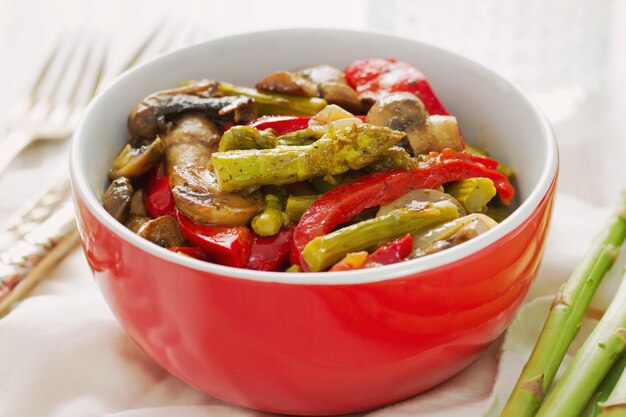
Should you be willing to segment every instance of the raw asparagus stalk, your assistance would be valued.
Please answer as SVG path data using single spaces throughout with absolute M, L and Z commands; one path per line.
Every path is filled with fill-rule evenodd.
M 601 398 L 598 403 L 599 417 L 622 417 L 626 416 L 626 373 L 623 372 L 626 365 L 626 354 L 622 354 L 622 356 L 618 362 L 614 367 L 609 374 L 609 376 L 620 375 L 620 376 L 605 402 Z M 623 300 L 619 300 L 616 298 L 614 302 L 623 303 Z
M 238 191 L 257 187 L 261 185 L 281 185 L 305 180 L 318 176 L 343 173 L 351 169 L 359 169 L 373 162 L 379 155 L 404 137 L 404 133 L 390 129 L 366 124 L 349 126 L 327 135 L 310 145 L 256 150 L 242 150 L 223 152 L 217 152 L 212 155 L 212 162 L 220 189 L 225 192 Z
M 626 275 L 613 301 L 594 330 L 578 351 L 564 374 L 547 396 L 537 413 L 536 417 L 563 417 L 578 416 L 596 389 L 620 356 L 626 349 L 626 293 Z M 621 416 L 626 410 L 626 397 L 624 389 L 618 384 L 611 394 L 608 401 L 601 405 L 601 414 L 605 412 L 612 416 Z
M 619 360 L 612 368 L 597 388 L 581 414 L 581 417 L 597 417 L 600 410 L 598 403 L 606 401 L 620 378 L 626 366 L 626 354 L 622 354 Z
M 285 210 L 290 217 L 291 223 L 297 223 L 300 219 L 306 210 L 320 195 L 314 195 L 300 196 L 290 195 L 287 199 Z
M 538 340 L 501 415 L 503 417 L 530 417 L 535 415 L 548 389 L 551 385 L 561 362 L 579 327 L 583 316 L 601 280 L 614 262 L 618 247 L 622 245 L 626 236 L 626 195 L 625 193 L 620 208 L 594 240 L 589 251 L 557 294 Z
M 351 225 L 335 231 L 327 235 L 317 237 L 308 243 L 305 247 L 302 254 L 311 272 L 321 271 L 341 260 L 346 254 L 370 249 L 378 244 L 409 233 L 416 233 L 457 218 L 459 213 L 456 205 L 448 201 L 444 201 L 428 205 L 420 209 L 403 208 L 394 210 L 385 215 Z
M 237 86 L 227 83 L 220 83 L 219 88 L 222 94 L 229 96 L 243 96 L 252 98 L 259 115 L 291 115 L 312 116 L 316 114 L 326 106 L 327 102 L 323 99 L 315 97 L 305 97 L 271 93 L 261 92 L 256 89 Z
M 482 212 L 485 206 L 496 194 L 496 190 L 493 181 L 487 178 L 469 178 L 463 180 L 451 183 L 445 186 L 445 192 L 449 194 L 457 200 L 463 207 L 467 213 L 471 213 Z
M 261 236 L 271 236 L 275 235 L 280 231 L 281 227 L 289 225 L 289 216 L 283 210 L 283 201 L 279 195 L 269 193 L 264 195 L 265 201 L 265 207 L 262 212 L 254 217 L 251 222 L 251 226 L 255 233 Z

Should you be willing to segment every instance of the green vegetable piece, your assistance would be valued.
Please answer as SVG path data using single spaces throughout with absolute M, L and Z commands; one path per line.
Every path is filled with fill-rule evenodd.
M 400 169 L 405 170 L 418 169 L 418 161 L 409 155 L 409 153 L 403 148 L 399 146 L 395 146 L 388 149 L 381 154 L 378 159 L 367 167 L 367 171 L 380 171 Z
M 379 155 L 402 139 L 406 133 L 367 124 L 349 126 L 327 134 L 313 144 L 305 146 L 296 146 L 257 150 L 242 150 L 223 152 L 217 152 L 212 155 L 212 162 L 220 189 L 225 192 L 237 191 L 254 188 L 263 185 L 281 185 L 306 180 L 314 177 L 343 173 L 351 169 L 355 170 L 365 167 L 377 159 Z
M 542 408 L 544 411 L 537 414 L 546 394 L 550 388 L 561 363 L 580 326 L 584 314 L 593 296 L 608 270 L 613 266 L 620 247 L 626 238 L 626 193 L 616 212 L 593 241 L 587 253 L 557 294 L 552 304 L 541 333 L 529 358 L 523 369 L 500 417 L 532 417 L 536 415 L 551 416 L 578 416 L 595 389 L 594 379 L 599 382 L 608 369 L 604 366 L 618 359 L 613 348 L 622 344 L 618 338 L 610 337 L 606 326 L 600 322 L 588 340 L 604 344 L 612 349 L 596 349 L 603 354 L 594 357 L 590 351 L 596 350 L 593 344 L 587 343 L 580 348 L 558 385 L 553 388 Z M 623 300 L 626 296 L 626 285 L 622 284 L 609 308 L 601 319 L 626 327 L 626 322 L 621 324 L 626 313 L 622 307 L 626 305 Z M 623 313 L 624 317 L 617 317 Z M 606 342 L 610 338 L 612 343 Z M 563 406 L 559 412 L 559 405 Z
M 276 147 L 278 143 L 276 136 L 268 130 L 260 131 L 252 127 L 246 126 L 233 126 L 224 133 L 220 141 L 218 150 L 221 152 L 232 150 L 245 149 L 266 149 Z
M 306 210 L 320 195 L 313 195 L 299 196 L 291 195 L 287 198 L 285 210 L 289 216 L 292 223 L 297 223 L 300 219 Z
M 288 268 L 284 271 L 286 272 L 291 273 L 297 273 L 301 272 L 301 269 L 299 265 L 294 265 L 296 264 L 292 265 Z
M 312 116 L 316 114 L 326 106 L 327 102 L 323 99 L 315 97 L 307 97 L 261 92 L 253 88 L 241 87 L 226 83 L 219 83 L 219 91 L 226 96 L 245 96 L 254 99 L 254 104 L 259 115 L 291 115 Z
M 478 178 L 470 178 L 448 184 L 445 187 L 445 192 L 449 194 L 457 200 L 463 207 L 468 214 L 473 213 L 482 212 L 487 203 L 496 195 L 496 190 L 492 179 L 476 177 Z
M 491 218 L 497 222 L 500 223 L 510 215 L 510 210 L 506 207 L 498 205 L 490 204 L 487 206 L 487 210 L 484 214 Z
M 282 200 L 277 194 L 265 194 L 265 209 L 251 220 L 251 227 L 255 233 L 261 236 L 272 236 L 277 234 L 283 226 L 287 226 L 290 222 L 289 217 L 283 210 L 283 205 Z
M 490 156 L 488 152 L 483 149 L 465 142 L 465 149 L 472 155 L 480 156 L 489 158 Z M 516 175 L 514 170 L 510 167 L 505 165 L 498 161 L 498 165 L 496 168 L 499 172 L 506 176 L 510 181 L 514 180 Z
M 318 237 L 309 242 L 305 247 L 302 254 L 309 268 L 313 272 L 321 271 L 341 260 L 346 254 L 370 249 L 381 243 L 409 233 L 417 233 L 458 218 L 458 208 L 451 201 L 432 203 L 425 203 L 423 207 L 417 208 L 403 208 L 394 210 L 386 215 L 363 221 L 335 231 L 327 235 Z

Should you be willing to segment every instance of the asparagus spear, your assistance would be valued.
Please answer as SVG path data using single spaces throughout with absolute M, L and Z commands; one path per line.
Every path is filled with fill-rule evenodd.
M 314 195 L 300 196 L 290 195 L 287 199 L 285 210 L 289 216 L 292 223 L 296 223 L 301 219 L 302 215 L 308 208 L 320 195 Z
M 365 124 L 347 126 L 327 135 L 310 145 L 257 150 L 242 150 L 223 152 L 217 152 L 212 155 L 212 162 L 220 189 L 225 192 L 244 190 L 270 184 L 281 185 L 306 180 L 313 177 L 346 172 L 350 169 L 359 169 L 371 163 L 383 152 L 403 138 L 405 134 L 391 129 Z
M 361 222 L 335 231 L 327 235 L 317 237 L 308 243 L 305 247 L 302 254 L 309 268 L 313 272 L 322 271 L 342 259 L 346 254 L 370 249 L 378 244 L 409 233 L 416 233 L 457 218 L 459 214 L 457 206 L 448 201 L 430 203 L 421 208 L 412 209 L 408 208 L 396 209 L 385 215 Z
M 469 178 L 463 180 L 451 183 L 445 186 L 445 192 L 449 194 L 457 200 L 463 207 L 467 213 L 472 213 L 481 212 L 485 206 L 496 194 L 496 190 L 493 181 L 487 178 Z
M 327 102 L 323 99 L 315 97 L 304 97 L 281 94 L 269 93 L 261 92 L 256 89 L 237 86 L 227 83 L 219 83 L 219 91 L 226 96 L 245 96 L 254 99 L 254 103 L 257 110 L 260 115 L 291 115 L 312 116 L 316 114 L 326 106 Z
M 621 358 L 613 368 L 608 376 L 621 375 L 615 384 L 606 401 L 599 400 L 598 406 L 599 410 L 599 417 L 622 417 L 626 416 L 626 373 L 623 372 L 626 365 L 626 354 L 622 354 Z M 623 300 L 618 300 L 617 296 L 614 302 L 623 302 Z M 613 381 L 610 379 L 609 383 Z
M 531 354 L 501 415 L 503 417 L 533 417 L 540 406 L 545 394 L 552 383 L 561 362 L 578 329 L 583 316 L 600 282 L 614 261 L 618 247 L 622 245 L 626 236 L 626 194 L 624 194 L 620 209 L 594 240 L 589 251 L 556 296 L 539 338 Z
M 626 287 L 626 273 L 613 301 L 592 333 L 579 349 L 563 376 L 547 396 L 537 413 L 536 417 L 561 417 L 578 416 L 600 383 L 620 356 L 626 349 Z M 608 401 L 601 405 L 601 415 L 622 416 L 626 410 L 626 401 L 625 390 L 619 382 L 611 394 Z
M 283 210 L 283 203 L 281 198 L 279 195 L 269 193 L 264 195 L 265 201 L 265 207 L 262 212 L 255 216 L 251 221 L 251 226 L 255 233 L 261 236 L 271 236 L 275 235 L 280 231 L 281 227 L 289 225 L 289 217 Z
M 233 126 L 224 133 L 220 141 L 218 150 L 221 152 L 232 150 L 245 149 L 262 149 L 273 148 L 278 145 L 278 141 L 277 137 L 268 131 L 260 131 L 252 127 L 246 126 Z
M 581 416 L 582 417 L 597 417 L 600 410 L 598 403 L 606 401 L 613 390 L 623 372 L 626 367 L 626 354 L 622 354 L 619 360 L 611 369 L 607 375 L 600 384 L 588 402 Z

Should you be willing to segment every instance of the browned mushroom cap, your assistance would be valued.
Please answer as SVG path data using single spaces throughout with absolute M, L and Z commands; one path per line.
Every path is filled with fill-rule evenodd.
M 185 241 L 179 229 L 178 223 L 172 216 L 166 215 L 153 220 L 149 220 L 139 227 L 137 234 L 142 237 L 156 244 L 165 248 L 185 246 Z
M 420 127 L 428 119 L 428 114 L 423 103 L 414 94 L 406 92 L 396 92 L 385 96 L 376 102 L 369 111 L 366 118 L 366 122 L 377 126 L 388 127 L 393 129 L 407 132 Z
M 461 151 L 463 146 L 458 125 L 455 117 L 451 116 L 435 115 L 431 115 L 420 128 L 407 131 L 407 138 L 415 155 L 424 154 L 434 151 L 438 152 L 446 148 L 450 148 Z
M 320 95 L 329 103 L 336 104 L 353 113 L 360 113 L 362 108 L 362 104 L 357 92 L 348 85 L 344 83 L 336 82 L 327 82 L 319 84 Z
M 112 182 L 107 189 L 103 197 L 103 206 L 107 212 L 111 214 L 116 220 L 123 223 L 128 216 L 130 204 L 133 192 L 133 188 L 128 178 L 120 177 Z
M 389 127 L 393 129 L 407 132 L 407 139 L 415 155 L 423 154 L 433 151 L 440 151 L 445 148 L 462 149 L 462 142 L 457 123 L 455 118 L 451 116 L 441 116 L 437 115 L 429 116 L 422 102 L 414 94 L 406 92 L 396 92 L 385 96 L 377 101 L 368 112 L 366 121 L 374 125 Z
M 203 115 L 195 113 L 191 113 L 182 116 L 175 123 L 170 132 L 163 137 L 166 147 L 166 167 L 168 173 L 172 173 L 175 166 L 191 166 L 206 167 L 210 160 L 211 153 L 215 150 L 219 143 L 221 137 L 221 133 L 214 123 L 209 120 Z
M 309 97 L 318 97 L 318 90 L 315 84 L 302 77 L 290 72 L 284 71 L 277 71 L 267 76 L 255 85 L 258 90 L 275 93 L 288 94 Z
M 144 197 L 143 188 L 138 188 L 140 189 L 135 190 L 132 196 L 130 204 L 130 212 L 131 216 L 147 216 L 149 215 L 145 207 L 144 202 Z
M 164 143 L 158 136 L 150 145 L 142 146 L 138 148 L 134 148 L 129 144 L 126 145 L 115 159 L 109 172 L 109 178 L 113 179 L 121 177 L 136 177 L 143 174 L 152 168 L 160 161 L 165 149 Z
M 135 233 L 137 233 L 141 227 L 142 226 L 146 223 L 153 219 L 151 217 L 139 215 L 134 215 L 132 213 L 130 217 L 125 224 L 126 227 Z
M 335 82 L 346 83 L 344 73 L 340 69 L 327 65 L 318 65 L 316 66 L 302 68 L 296 71 L 295 74 L 308 80 L 315 84 L 319 84 L 329 82 Z
M 218 89 L 218 82 L 204 80 L 188 86 L 157 92 L 147 97 L 137 106 L 133 110 L 129 116 L 128 127 L 133 139 L 152 139 L 155 135 L 169 130 L 169 120 L 184 113 L 193 111 L 200 112 L 214 119 L 224 123 L 229 122 L 244 123 L 253 119 L 256 115 L 252 99 L 248 97 L 236 96 L 222 97 Z
M 309 67 L 298 70 L 295 74 L 317 85 L 320 95 L 329 103 L 338 105 L 353 113 L 360 113 L 362 109 L 362 104 L 360 99 L 358 93 L 347 84 L 343 71 L 328 65 L 319 65 L 317 66 Z
M 251 219 L 263 209 L 264 205 L 263 195 L 258 191 L 248 194 L 220 192 L 214 173 L 204 168 L 176 167 L 170 177 L 170 183 L 177 208 L 183 213 L 199 223 L 234 226 L 247 224 Z

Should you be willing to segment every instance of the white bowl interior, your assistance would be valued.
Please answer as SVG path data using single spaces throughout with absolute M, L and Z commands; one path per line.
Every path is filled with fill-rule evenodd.
M 185 265 L 242 278 L 287 282 L 338 283 L 337 275 L 330 281 L 325 274 L 302 274 L 295 281 L 292 274 L 268 273 L 235 269 L 188 259 L 160 248 L 134 235 L 109 216 L 100 205 L 99 198 L 108 185 L 107 172 L 112 160 L 127 141 L 126 119 L 131 109 L 147 95 L 155 91 L 176 86 L 182 81 L 205 78 L 228 81 L 235 84 L 251 86 L 264 75 L 276 70 L 319 64 L 329 64 L 342 68 L 357 59 L 376 57 L 393 58 L 411 63 L 421 69 L 430 81 L 436 93 L 450 112 L 458 118 L 464 137 L 486 148 L 497 158 L 514 168 L 517 173 L 518 198 L 524 203 L 516 212 L 495 229 L 465 244 L 425 258 L 384 267 L 388 273 L 365 271 L 344 273 L 341 282 L 364 282 L 400 276 L 409 268 L 413 271 L 428 269 L 461 258 L 493 242 L 519 225 L 537 206 L 555 176 L 557 168 L 557 153 L 555 140 L 547 120 L 529 98 L 516 87 L 480 65 L 443 50 L 414 41 L 380 34 L 324 29 L 291 29 L 240 35 L 206 42 L 162 56 L 121 76 L 91 104 L 75 134 L 71 162 L 73 183 L 79 195 L 96 216 L 128 240 L 160 256 Z

